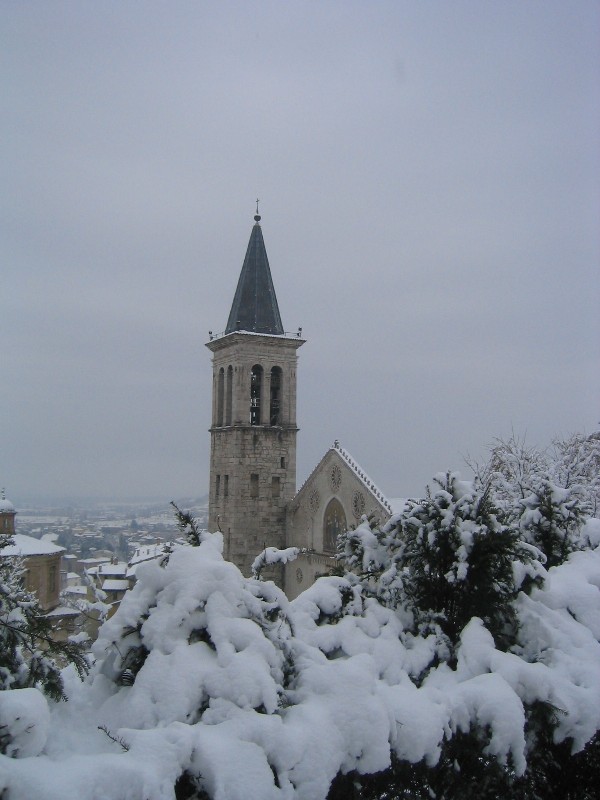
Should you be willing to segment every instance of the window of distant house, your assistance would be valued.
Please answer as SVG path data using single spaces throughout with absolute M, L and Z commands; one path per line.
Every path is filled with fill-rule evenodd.
M 282 368 L 277 367 L 273 367 L 271 371 L 270 392 L 270 425 L 280 425 L 281 401 L 282 375 Z
M 325 552 L 335 552 L 337 547 L 337 539 L 339 535 L 347 530 L 346 517 L 341 503 L 334 497 L 327 506 L 325 513 L 323 527 L 323 548 Z
M 220 427 L 223 425 L 224 399 L 224 370 L 222 367 L 219 371 L 217 381 L 217 412 L 216 425 Z
M 261 425 L 261 400 L 263 368 L 259 365 L 254 365 L 251 371 L 250 400 L 250 425 Z
M 259 494 L 259 474 L 253 473 L 250 477 L 250 498 L 258 498 Z

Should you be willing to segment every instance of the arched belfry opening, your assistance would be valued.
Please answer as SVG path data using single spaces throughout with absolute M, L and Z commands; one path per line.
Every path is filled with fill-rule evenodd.
M 263 377 L 263 368 L 259 365 L 254 365 L 251 370 L 250 381 L 250 424 L 254 426 L 261 424 L 261 408 Z
M 323 552 L 335 553 L 337 548 L 337 540 L 338 536 L 347 530 L 346 516 L 343 508 L 339 500 L 334 497 L 329 502 L 325 510 L 323 524 Z
M 276 366 L 271 369 L 270 380 L 270 425 L 276 426 L 281 424 L 281 412 L 282 372 L 281 368 Z
M 233 386 L 233 368 L 230 364 L 227 370 L 225 396 L 225 425 L 229 427 L 232 423 Z
M 220 530 L 224 536 L 224 555 L 248 575 L 255 558 L 265 546 L 285 547 L 286 508 L 296 492 L 296 397 L 297 351 L 304 342 L 299 328 L 297 333 L 284 333 L 260 224 L 260 217 L 257 212 L 226 328 L 223 334 L 211 334 L 207 345 L 213 356 L 213 420 L 211 430 L 211 471 L 208 526 L 211 531 Z
M 217 412 L 216 425 L 220 427 L 223 425 L 224 399 L 224 369 L 221 368 L 218 373 L 217 398 Z

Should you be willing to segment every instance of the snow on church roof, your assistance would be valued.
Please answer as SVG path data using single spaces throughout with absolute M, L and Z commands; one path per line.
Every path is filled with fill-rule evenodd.
M 336 439 L 328 451 L 333 450 L 338 453 L 352 471 L 368 490 L 377 499 L 390 515 L 399 510 L 397 504 L 402 503 L 400 510 L 404 505 L 404 501 L 398 501 L 390 502 L 384 494 L 379 489 L 350 454 L 350 453 L 341 446 Z M 310 480 L 322 462 L 322 458 L 318 465 L 314 468 L 297 493 L 298 494 Z
M 393 512 L 393 507 L 386 497 L 352 457 L 349 452 L 340 445 L 338 440 L 335 440 L 331 449 L 336 450 L 369 491 L 373 494 L 391 515 Z

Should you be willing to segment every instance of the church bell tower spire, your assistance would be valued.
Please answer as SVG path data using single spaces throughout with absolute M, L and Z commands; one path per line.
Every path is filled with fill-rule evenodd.
M 257 211 L 224 335 L 212 336 L 206 346 L 213 352 L 213 375 L 209 512 L 209 529 L 223 531 L 225 544 L 224 555 L 248 576 L 254 559 L 265 546 L 284 547 L 286 508 L 296 491 L 296 393 L 297 349 L 304 343 L 300 329 L 297 334 L 286 334 L 283 328 L 260 223 L 257 200 Z

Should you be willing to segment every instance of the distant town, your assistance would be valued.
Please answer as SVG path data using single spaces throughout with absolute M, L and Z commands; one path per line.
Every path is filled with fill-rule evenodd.
M 112 559 L 129 562 L 140 547 L 171 542 L 179 536 L 173 507 L 168 502 L 136 501 L 102 502 L 89 500 L 64 504 L 38 503 L 17 507 L 16 532 L 38 539 L 44 538 L 65 549 L 63 557 L 63 571 L 69 562 L 81 562 L 90 559 Z M 179 508 L 190 512 L 202 527 L 206 526 L 208 515 L 208 496 L 198 498 L 174 500 Z
M 0 499 L 0 531 L 5 535 L 0 552 L 0 558 L 19 556 L 23 559 L 23 586 L 36 597 L 40 610 L 51 621 L 53 641 L 64 641 L 74 634 L 83 633 L 92 641 L 96 638 L 100 623 L 116 611 L 125 593 L 135 585 L 137 569 L 144 562 L 163 559 L 181 535 L 176 522 L 175 508 L 169 502 L 97 502 L 91 501 L 60 505 L 39 503 L 16 507 L 2 492 Z M 191 514 L 201 528 L 206 526 L 208 514 L 208 497 L 175 501 L 177 508 Z

